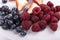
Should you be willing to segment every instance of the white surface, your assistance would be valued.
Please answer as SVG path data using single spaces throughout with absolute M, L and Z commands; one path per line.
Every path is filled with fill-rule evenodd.
M 60 40 L 60 21 L 58 24 L 58 28 L 56 32 L 52 32 L 48 26 L 45 30 L 44 30 L 37 33 L 32 33 L 34 32 L 29 31 L 25 37 L 22 37 L 18 34 L 10 30 L 11 31 L 7 30 L 3 30 L 0 26 L 0 40 Z M 51 1 L 56 5 L 60 5 L 60 0 L 44 0 L 44 3 L 47 3 L 47 1 Z M 15 3 L 9 3 L 8 1 L 7 5 L 10 7 L 15 7 Z M 0 1 L 0 6 L 4 4 L 1 3 L 1 0 Z

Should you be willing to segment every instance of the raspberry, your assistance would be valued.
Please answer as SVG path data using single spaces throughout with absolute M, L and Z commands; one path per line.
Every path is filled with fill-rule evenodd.
M 48 6 L 46 6 L 44 10 L 44 12 L 46 12 L 47 13 L 51 11 L 51 8 Z
M 29 20 L 30 18 L 30 17 L 29 13 L 25 12 L 24 11 L 21 15 L 22 20 Z
M 47 14 L 43 16 L 43 19 L 47 21 L 47 22 L 50 21 L 51 16 L 48 14 Z
M 44 10 L 42 11 L 49 13 L 47 12 L 51 11 L 51 8 L 48 6 L 44 4 L 40 4 L 41 10 Z
M 53 16 L 52 18 L 51 16 L 51 22 L 56 23 L 58 22 L 58 19 L 57 18 Z
M 30 21 L 24 20 L 26 21 L 22 21 L 22 28 L 25 30 L 29 30 L 30 26 L 31 28 L 32 22 Z
M 55 12 L 51 11 L 47 14 L 50 14 L 52 16 L 55 14 L 53 13 Z
M 57 12 L 53 15 L 56 17 L 60 20 L 60 13 L 58 12 Z
M 47 21 L 43 20 L 42 20 L 38 22 L 41 28 L 41 29 L 45 29 L 47 24 Z
M 34 23 L 35 22 L 39 21 L 39 17 L 34 15 L 33 14 L 31 19 Z
M 52 31 L 56 31 L 58 27 L 57 23 L 50 23 L 49 25 L 52 30 Z
M 35 32 L 39 32 L 41 29 L 38 23 L 36 23 L 32 25 L 32 31 Z
M 39 14 L 41 11 L 39 7 L 35 7 L 34 9 L 33 7 L 32 13 L 35 15 Z
M 52 2 L 50 1 L 48 1 L 47 4 L 49 7 L 53 7 L 54 6 Z
M 56 8 L 55 7 L 51 7 L 51 11 L 56 12 Z
M 44 13 L 42 12 L 41 11 L 38 15 L 41 20 L 42 18 Z
M 56 6 L 57 11 L 60 11 L 60 6 Z

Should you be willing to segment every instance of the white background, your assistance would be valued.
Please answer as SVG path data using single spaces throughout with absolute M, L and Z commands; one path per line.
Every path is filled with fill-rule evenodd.
M 60 40 L 60 21 L 58 24 L 58 28 L 56 32 L 52 32 L 48 26 L 45 30 L 44 30 L 37 33 L 32 33 L 34 32 L 29 31 L 25 37 L 22 37 L 18 34 L 13 31 L 9 30 L 3 30 L 0 26 L 0 40 Z M 60 5 L 60 0 L 44 0 L 45 5 L 47 2 L 47 1 L 51 1 L 55 4 L 53 5 Z M 10 3 L 9 1 L 6 5 L 8 5 L 10 8 L 15 7 L 15 3 L 13 2 Z M 4 5 L 1 3 L 1 0 L 0 1 L 0 6 Z

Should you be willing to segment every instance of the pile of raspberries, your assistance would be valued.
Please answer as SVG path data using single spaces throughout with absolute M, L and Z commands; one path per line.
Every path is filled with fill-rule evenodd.
M 47 4 L 41 4 L 37 5 L 40 7 L 37 7 L 33 8 L 32 13 L 31 14 L 27 12 L 24 12 L 21 14 L 22 22 L 21 24 L 23 29 L 27 31 L 31 28 L 32 31 L 34 32 L 38 32 L 45 29 L 47 26 L 48 25 L 52 31 L 56 31 L 58 27 L 58 24 L 57 24 L 60 19 L 60 6 L 55 6 L 54 8 L 54 4 L 52 2 L 48 1 Z

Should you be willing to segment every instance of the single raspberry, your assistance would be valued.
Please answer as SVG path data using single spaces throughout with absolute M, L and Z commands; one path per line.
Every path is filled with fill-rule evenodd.
M 47 22 L 50 21 L 51 17 L 49 14 L 47 14 L 43 16 L 43 19 L 47 21 Z
M 41 11 L 39 7 L 35 7 L 34 9 L 33 7 L 32 13 L 35 15 L 39 14 Z
M 40 4 L 40 6 L 41 10 L 47 12 L 51 11 L 51 8 L 48 6 L 44 4 Z
M 22 28 L 25 30 L 29 30 L 30 26 L 31 28 L 32 22 L 30 21 L 24 20 L 26 21 L 22 21 Z
M 53 15 L 56 17 L 60 20 L 60 13 L 58 12 L 57 12 Z
M 54 15 L 52 18 L 51 16 L 51 22 L 56 23 L 58 22 L 58 17 L 57 19 Z
M 56 12 L 56 7 L 51 7 L 51 11 Z
M 47 5 L 43 11 L 47 13 L 51 11 L 51 8 L 48 6 Z
M 47 4 L 49 7 L 53 7 L 55 5 L 50 1 L 48 1 Z
M 59 11 L 60 11 L 60 6 L 56 6 L 56 10 Z
M 38 23 L 36 23 L 32 25 L 32 31 L 35 32 L 39 32 L 41 29 Z
M 42 19 L 44 13 L 42 12 L 41 11 L 38 15 L 39 18 Z
M 50 14 L 52 16 L 55 14 L 53 13 L 55 12 L 51 11 L 47 14 Z
M 57 23 L 50 23 L 49 25 L 52 30 L 52 31 L 56 31 L 58 27 Z
M 34 15 L 32 15 L 31 19 L 34 23 L 38 21 L 39 21 L 39 17 Z
M 29 20 L 30 18 L 30 17 L 29 13 L 25 12 L 24 11 L 21 15 L 22 20 Z
M 45 29 L 47 24 L 47 21 L 43 20 L 42 20 L 38 22 L 41 28 L 41 29 Z

